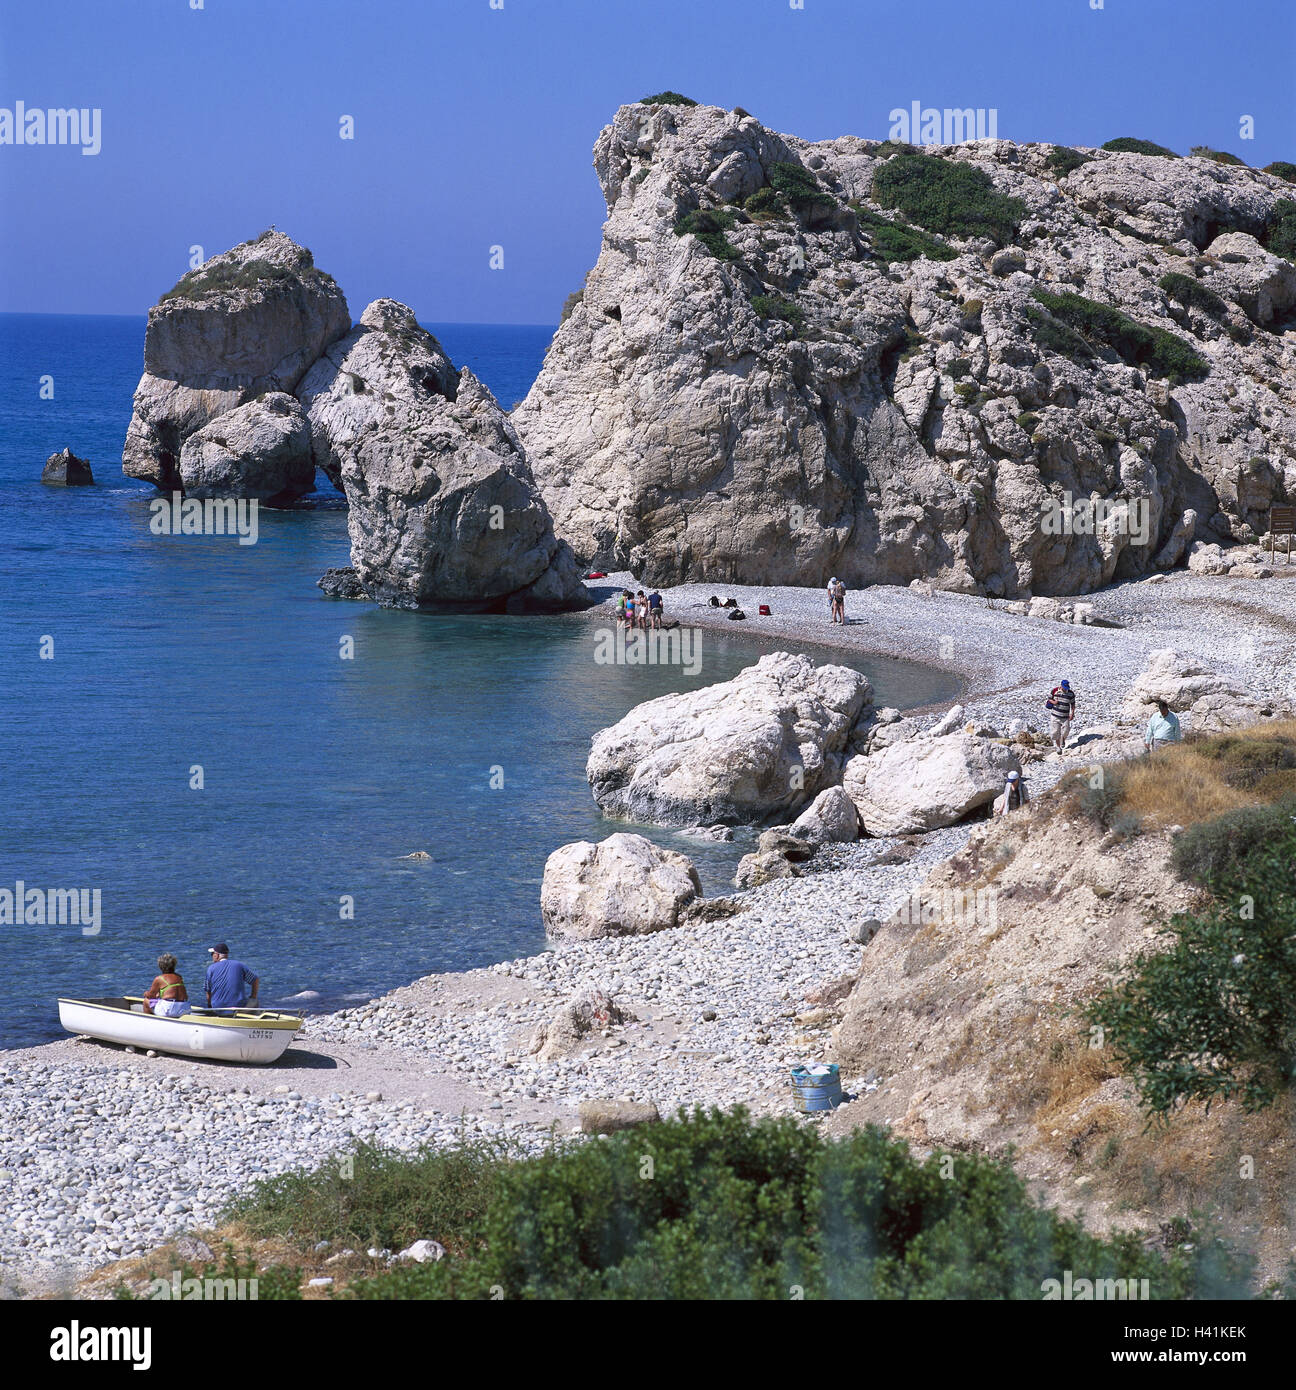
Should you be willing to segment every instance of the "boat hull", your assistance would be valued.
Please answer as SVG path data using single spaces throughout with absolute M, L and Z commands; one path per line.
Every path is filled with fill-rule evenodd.
M 235 1010 L 222 1017 L 195 1011 L 176 1019 L 145 1013 L 138 1002 L 127 999 L 58 1000 L 60 1023 L 68 1032 L 122 1045 L 208 1060 L 266 1064 L 279 1059 L 302 1025 L 301 1017 L 269 1011 Z

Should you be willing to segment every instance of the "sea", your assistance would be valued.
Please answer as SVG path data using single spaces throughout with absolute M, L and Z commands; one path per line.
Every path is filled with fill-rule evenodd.
M 174 952 L 196 998 L 210 946 L 222 941 L 261 977 L 261 1001 L 315 1010 L 344 1007 L 433 972 L 473 968 L 547 949 L 537 902 L 546 856 L 563 844 L 628 828 L 601 817 L 583 771 L 592 735 L 643 700 L 728 679 L 771 647 L 748 635 L 704 632 L 699 669 L 599 664 L 594 627 L 585 617 L 429 616 L 326 598 L 315 583 L 325 569 L 350 562 L 344 501 L 326 484 L 297 510 L 260 510 L 257 542 L 150 532 L 151 487 L 123 477 L 120 454 L 143 358 L 144 317 L 0 315 L 0 896 L 38 888 L 54 916 L 55 890 L 76 891 L 89 921 L 0 923 L 0 1047 L 26 1046 L 60 1036 L 56 999 L 143 993 L 162 951 Z M 524 396 L 539 370 L 553 327 L 428 323 L 456 364 L 468 364 L 507 409 Z M 953 697 L 951 676 L 908 663 L 855 659 L 885 703 L 905 708 Z M 752 836 L 717 844 L 650 827 L 633 828 L 694 858 L 707 893 L 724 892 Z M 62 490 L 39 483 L 45 457 L 67 446 L 91 462 L 97 486 Z

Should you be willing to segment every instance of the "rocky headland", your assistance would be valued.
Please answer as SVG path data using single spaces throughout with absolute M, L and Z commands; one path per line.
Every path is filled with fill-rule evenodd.
M 705 580 L 764 585 L 822 583 L 834 573 L 853 586 L 926 580 L 941 588 L 999 596 L 1076 594 L 1180 564 L 1195 546 L 1255 542 L 1267 528 L 1269 504 L 1296 498 L 1296 402 L 1292 331 L 1296 306 L 1292 188 L 1280 176 L 1211 160 L 990 140 L 920 148 L 848 137 L 814 143 L 773 132 L 739 109 L 638 103 L 621 108 L 595 144 L 594 164 L 609 208 L 602 248 L 514 422 L 561 537 L 598 570 L 629 569 L 655 585 Z M 1105 508 L 1073 525 L 1075 501 Z

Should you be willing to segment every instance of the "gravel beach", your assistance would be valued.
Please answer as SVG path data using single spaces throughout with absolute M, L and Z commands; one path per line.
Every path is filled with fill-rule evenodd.
M 664 1114 L 681 1105 L 746 1103 L 758 1112 L 788 1111 L 787 1067 L 824 1054 L 830 1023 L 814 1015 L 806 993 L 858 967 L 861 949 L 851 935 L 867 917 L 884 917 L 967 839 L 967 825 L 921 836 L 823 848 L 800 876 L 746 891 L 737 915 L 647 936 L 560 943 L 556 950 L 474 971 L 428 977 L 357 1008 L 309 1018 L 301 1037 L 277 1065 L 259 1068 L 154 1057 L 75 1038 L 0 1054 L 0 1179 L 7 1195 L 0 1239 L 0 1281 L 8 1295 L 60 1290 L 94 1267 L 211 1225 L 225 1202 L 254 1178 L 320 1162 L 360 1138 L 401 1148 L 455 1144 L 462 1134 L 502 1134 L 533 1150 L 572 1130 L 580 1100 L 622 1098 L 655 1103 Z M 943 666 L 964 678 L 968 718 L 998 726 L 1021 717 L 1042 728 L 1040 705 L 1050 683 L 1067 674 L 1080 696 L 1077 730 L 1111 727 L 1129 685 L 1153 649 L 1173 646 L 1260 696 L 1288 696 L 1295 686 L 1296 591 L 1280 564 L 1274 580 L 1240 580 L 1175 573 L 1085 596 L 1098 616 L 1121 626 L 1083 626 L 1015 615 L 975 597 L 879 587 L 847 597 L 848 627 L 832 628 L 819 590 L 692 585 L 664 591 L 667 616 L 691 625 L 819 644 Z M 540 1062 L 528 1052 L 533 1029 L 586 984 L 608 989 L 633 1018 L 560 1061 Z M 1048 787 L 1082 752 L 1031 764 L 1031 788 Z M 736 596 L 749 619 L 735 624 L 706 602 L 711 594 Z M 630 576 L 611 576 L 590 586 L 605 601 Z M 849 1094 L 878 1084 L 867 1072 L 843 1078 Z M 586 615 L 592 623 L 610 617 L 602 606 Z

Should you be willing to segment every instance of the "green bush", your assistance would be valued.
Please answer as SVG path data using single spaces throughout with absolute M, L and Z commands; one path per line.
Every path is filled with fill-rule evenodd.
M 1280 198 L 1273 206 L 1261 239 L 1264 247 L 1274 254 L 1296 261 L 1296 201 Z
M 288 281 L 298 278 L 331 286 L 335 284 L 330 276 L 315 269 L 307 252 L 304 261 L 295 268 L 257 258 L 240 265 L 231 262 L 219 261 L 188 272 L 158 302 L 163 303 L 179 298 L 200 299 L 208 295 Z
M 686 214 L 676 222 L 673 229 L 676 236 L 692 234 L 717 258 L 724 261 L 735 261 L 741 259 L 740 252 L 726 239 L 725 231 L 734 225 L 737 216 L 731 209 L 699 209 Z
M 1131 137 L 1119 137 L 1105 143 L 1101 148 L 1105 151 L 1131 153 L 1172 158 L 1180 157 L 1173 151 L 1155 143 Z
M 561 1147 L 540 1156 L 498 1165 L 477 1241 L 458 1258 L 394 1268 L 355 1283 L 347 1292 L 358 1299 L 764 1299 L 1040 1299 L 1043 1283 L 1069 1269 L 1080 1278 L 1148 1279 L 1152 1297 L 1245 1296 L 1251 1267 L 1211 1239 L 1162 1257 L 1129 1232 L 1102 1239 L 1035 1203 L 1008 1163 L 976 1154 L 932 1155 L 922 1162 L 876 1126 L 833 1142 L 791 1117 L 753 1121 L 741 1110 L 694 1113 L 600 1141 Z
M 1060 177 L 1064 177 L 1078 168 L 1092 161 L 1092 157 L 1068 147 L 1054 145 L 1045 161 L 1046 167 L 1057 172 Z
M 1296 183 L 1296 164 L 1285 161 L 1274 161 L 1264 167 L 1263 171 L 1292 183 Z
M 576 309 L 583 301 L 583 289 L 570 293 L 566 298 L 561 311 L 560 324 L 565 323 Z
M 1225 735 L 1198 743 L 1195 747 L 1202 756 L 1220 764 L 1219 773 L 1227 785 L 1243 790 L 1253 790 L 1272 773 L 1296 769 L 1296 743 L 1284 737 L 1250 739 Z M 1265 458 L 1248 461 L 1266 470 L 1270 466 Z
M 1221 164 L 1246 167 L 1245 161 L 1230 153 L 1213 149 L 1207 146 L 1193 146 L 1190 151 L 1191 156 L 1210 160 Z
M 1216 903 L 1202 913 L 1177 913 L 1165 931 L 1175 939 L 1167 951 L 1141 953 L 1130 962 L 1122 979 L 1092 1002 L 1086 1012 L 1090 1022 L 1104 1029 L 1118 1058 L 1135 1083 L 1146 1111 L 1162 1117 L 1186 1102 L 1236 1098 L 1248 1113 L 1273 1104 L 1296 1081 L 1296 894 L 1293 890 L 1296 834 L 1288 806 L 1235 812 L 1185 832 L 1175 850 L 1175 865 L 1208 884 Z
M 669 105 L 676 105 L 693 107 L 699 104 L 694 100 L 674 91 L 667 90 L 662 92 L 640 98 L 640 104 Z
M 300 1301 L 302 1297 L 300 1286 L 301 1268 L 275 1264 L 259 1270 L 255 1258 L 250 1254 L 239 1260 L 232 1245 L 225 1243 L 222 1262 L 217 1268 L 208 1267 L 201 1273 L 184 1261 L 180 1262 L 179 1273 L 181 1284 L 190 1279 L 210 1279 L 240 1281 L 256 1281 L 256 1301 Z M 137 1295 L 124 1283 L 114 1289 L 114 1299 L 120 1301 L 139 1301 L 150 1300 L 150 1294 Z
M 869 235 L 872 253 L 888 264 L 899 262 L 909 262 L 923 257 L 938 261 L 946 261 L 956 258 L 958 252 L 947 243 L 916 228 L 901 225 L 870 211 L 854 200 L 851 204 L 861 228 Z
M 951 361 L 945 369 L 949 376 L 956 381 L 966 376 L 971 370 L 970 360 L 964 357 L 959 357 Z
M 781 160 L 771 166 L 769 177 L 771 187 L 783 196 L 791 207 L 799 213 L 809 212 L 816 208 L 835 207 L 837 202 L 832 196 L 823 191 L 814 175 L 801 165 Z
M 898 154 L 914 154 L 919 153 L 919 147 L 911 143 L 888 139 L 880 143 L 873 152 L 875 156 L 885 159 L 893 157 Z
M 954 388 L 955 392 L 964 402 L 973 400 L 977 395 L 979 391 L 978 385 L 974 382 L 959 381 Z
M 1028 434 L 1033 433 L 1035 427 L 1040 423 L 1040 415 L 1030 411 L 1019 414 L 1016 418 L 1016 424 Z
M 433 1232 L 449 1252 L 463 1254 L 481 1240 L 484 1217 L 501 1171 L 514 1153 L 502 1142 L 479 1140 L 449 1150 L 421 1150 L 401 1155 L 361 1143 L 350 1156 L 350 1178 L 341 1176 L 341 1164 L 334 1162 L 314 1172 L 299 1170 L 263 1180 L 225 1211 L 226 1219 L 240 1222 L 253 1236 L 267 1238 L 293 1237 L 306 1245 L 325 1240 L 339 1246 L 399 1249 Z
M 1209 373 L 1209 364 L 1182 339 L 1164 330 L 1143 325 L 1117 310 L 1070 292 L 1055 295 L 1038 288 L 1033 297 L 1051 315 L 1054 322 L 1085 341 L 1085 349 L 1081 351 L 1073 336 L 1060 332 L 1028 308 L 1027 313 L 1041 345 L 1070 356 L 1092 357 L 1091 344 L 1098 343 L 1110 348 L 1128 364 L 1145 368 L 1151 376 L 1168 378 L 1173 384 L 1201 379 Z
M 1203 283 L 1191 276 L 1176 272 L 1169 272 L 1158 279 L 1158 286 L 1172 299 L 1184 305 L 1197 308 L 1218 320 L 1228 319 L 1228 307 L 1223 299 Z
M 804 325 L 804 312 L 800 306 L 777 294 L 759 294 L 752 297 L 751 306 L 758 316 L 764 319 L 774 319 L 788 323 L 798 330 Z
M 743 205 L 746 212 L 753 217 L 765 219 L 785 217 L 788 212 L 788 207 L 783 195 L 773 188 L 766 187 L 758 190 L 747 198 Z
M 981 318 L 984 306 L 982 299 L 975 298 L 964 301 L 960 313 L 960 327 L 965 332 L 976 334 L 980 334 L 982 330 Z
M 899 210 L 906 218 L 939 235 L 967 238 L 987 236 L 1000 245 L 1012 239 L 1026 206 L 1019 200 L 999 193 L 987 173 L 973 166 L 930 155 L 900 154 L 883 164 L 874 175 L 872 196 L 881 206 Z

